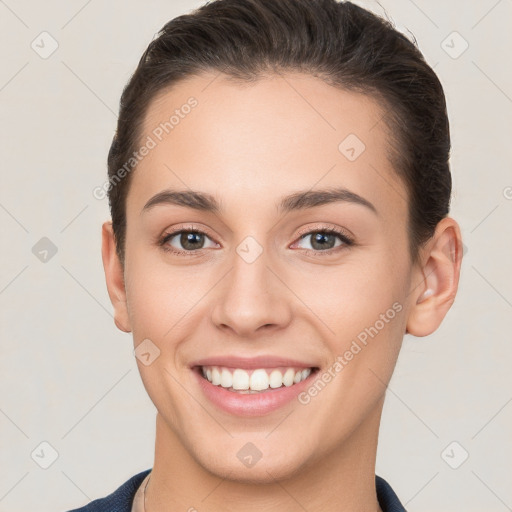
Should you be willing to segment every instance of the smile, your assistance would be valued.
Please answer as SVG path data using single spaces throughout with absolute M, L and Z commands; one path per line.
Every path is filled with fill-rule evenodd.
M 203 377 L 215 386 L 219 386 L 233 392 L 244 394 L 251 394 L 264 392 L 270 388 L 274 389 L 293 386 L 308 378 L 314 368 L 296 368 L 292 367 L 266 368 L 251 369 L 249 370 L 238 368 L 229 368 L 220 366 L 201 366 L 201 372 Z
M 232 366 L 224 366 L 218 361 L 213 364 L 192 365 L 192 372 L 203 395 L 210 403 L 222 412 L 237 416 L 252 417 L 265 416 L 293 402 L 301 392 L 307 388 L 320 370 L 319 367 L 307 367 L 306 365 L 262 367 L 257 366 L 255 359 L 243 368 Z M 242 365 L 239 359 L 238 364 Z

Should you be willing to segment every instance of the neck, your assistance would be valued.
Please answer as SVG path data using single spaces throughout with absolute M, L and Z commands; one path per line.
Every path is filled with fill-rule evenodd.
M 279 479 L 272 478 L 272 468 L 268 468 L 269 480 L 263 483 L 249 483 L 237 480 L 234 475 L 235 471 L 227 471 L 228 476 L 220 477 L 205 469 L 189 452 L 176 434 L 169 427 L 161 416 L 157 413 L 156 426 L 155 458 L 149 484 L 146 490 L 146 512 L 161 512 L 173 509 L 194 512 L 205 509 L 211 512 L 229 512 L 243 510 L 247 512 L 294 512 L 301 509 L 311 512 L 382 512 L 377 500 L 375 481 L 375 464 L 380 420 L 384 399 L 377 406 L 342 444 L 313 460 L 309 460 L 288 477 Z

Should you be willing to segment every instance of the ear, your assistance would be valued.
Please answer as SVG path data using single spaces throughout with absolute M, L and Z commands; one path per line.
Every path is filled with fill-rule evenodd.
M 433 238 L 425 247 L 422 257 L 422 265 L 412 283 L 411 298 L 411 306 L 407 321 L 406 333 L 421 337 L 429 335 L 438 328 L 454 301 L 458 287 L 462 257 L 462 241 L 459 227 L 456 221 L 450 217 L 446 217 L 438 223 Z
M 114 321 L 116 326 L 122 331 L 127 333 L 131 331 L 126 299 L 126 295 L 123 269 L 116 252 L 116 245 L 112 225 L 112 221 L 103 222 L 102 229 L 102 257 L 108 293 L 114 309 Z

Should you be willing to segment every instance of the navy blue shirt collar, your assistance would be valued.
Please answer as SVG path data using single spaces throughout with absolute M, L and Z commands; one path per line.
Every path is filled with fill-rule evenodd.
M 81 508 L 71 510 L 67 512 L 131 512 L 132 503 L 136 492 L 141 483 L 151 470 L 149 469 L 139 473 L 132 477 L 111 494 L 107 497 L 95 500 Z M 381 477 L 376 475 L 376 489 L 378 501 L 383 512 L 407 512 L 391 487 L 388 482 Z

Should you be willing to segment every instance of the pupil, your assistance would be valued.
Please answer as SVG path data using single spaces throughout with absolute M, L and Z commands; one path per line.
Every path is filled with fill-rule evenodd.
M 197 249 L 197 243 L 195 244 L 193 243 L 199 241 L 195 238 L 203 236 L 199 233 L 189 233 L 187 234 L 182 234 L 180 242 L 184 248 L 195 249 Z
M 335 238 L 336 237 L 332 234 L 326 234 L 318 233 L 314 236 L 312 245 L 315 249 L 315 244 L 318 244 L 319 248 L 323 250 L 327 249 L 335 246 L 330 247 L 329 241 L 330 242 L 334 242 Z M 329 247 L 325 246 L 329 245 Z

